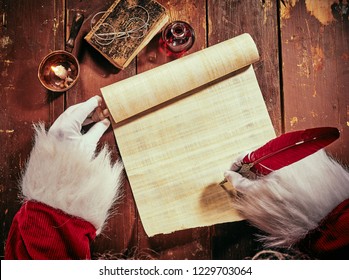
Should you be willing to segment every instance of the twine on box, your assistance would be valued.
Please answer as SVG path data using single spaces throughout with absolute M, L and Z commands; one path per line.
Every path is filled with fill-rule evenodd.
M 130 9 L 134 8 L 138 8 L 144 10 L 146 14 L 146 20 L 139 17 L 133 17 L 128 20 L 125 25 L 125 31 L 116 31 L 114 26 L 110 24 L 105 22 L 101 24 L 108 32 L 102 32 L 98 33 L 97 30 L 94 34 L 95 39 L 96 43 L 101 44 L 99 45 L 106 46 L 112 44 L 116 40 L 123 39 L 128 37 L 137 39 L 138 38 L 142 38 L 145 36 L 148 29 L 149 21 L 149 14 L 148 10 L 141 6 L 137 5 L 130 7 Z M 102 11 L 95 14 L 91 20 L 91 30 L 96 22 L 95 18 L 99 15 L 103 14 L 107 11 Z

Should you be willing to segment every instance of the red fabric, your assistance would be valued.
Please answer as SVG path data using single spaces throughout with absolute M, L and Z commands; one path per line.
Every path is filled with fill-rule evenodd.
M 349 198 L 340 204 L 327 215 L 316 229 L 312 231 L 300 242 L 299 246 L 314 257 L 322 259 L 349 259 Z
M 57 209 L 53 208 L 41 203 L 31 201 L 27 201 L 15 216 L 11 226 L 5 249 L 5 259 L 38 259 L 42 260 L 49 259 L 90 259 L 90 242 L 96 237 L 96 230 L 92 224 L 77 217 L 71 216 Z

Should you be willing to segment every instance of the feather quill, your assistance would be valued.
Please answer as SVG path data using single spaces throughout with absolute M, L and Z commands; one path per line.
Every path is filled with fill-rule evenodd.
M 240 163 L 241 167 L 238 172 L 246 177 L 251 178 L 262 175 L 266 175 L 274 171 L 298 161 L 314 153 L 328 145 L 339 138 L 339 129 L 332 127 L 320 127 L 286 133 L 268 142 L 261 147 L 245 156 Z

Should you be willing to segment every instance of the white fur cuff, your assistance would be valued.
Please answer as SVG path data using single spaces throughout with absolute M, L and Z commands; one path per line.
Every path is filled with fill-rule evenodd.
M 35 126 L 36 133 L 35 140 L 35 144 L 32 150 L 21 184 L 22 192 L 25 199 L 38 201 L 59 209 L 71 215 L 79 217 L 93 224 L 97 230 L 97 234 L 101 232 L 103 226 L 108 216 L 108 212 L 113 204 L 120 196 L 120 187 L 122 184 L 122 177 L 123 165 L 119 162 L 112 164 L 108 150 L 104 147 L 100 153 L 93 158 L 70 141 L 61 141 L 46 133 L 43 123 Z
M 268 175 L 253 181 L 245 179 L 238 181 L 240 177 L 234 180 L 241 184 L 239 190 L 244 194 L 237 199 L 236 208 L 241 211 L 242 215 L 254 225 L 268 234 L 260 239 L 269 247 L 289 247 L 294 245 L 307 235 L 308 232 L 316 228 L 320 222 L 332 210 L 343 201 L 349 197 L 349 172 L 326 154 L 324 150 L 321 150 L 293 164 L 273 172 Z

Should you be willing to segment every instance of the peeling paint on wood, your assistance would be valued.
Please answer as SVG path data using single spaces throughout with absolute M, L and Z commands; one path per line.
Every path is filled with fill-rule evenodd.
M 316 0 L 306 0 L 306 8 L 308 12 L 318 20 L 321 24 L 326 25 L 330 24 L 331 23 L 335 20 L 332 14 L 332 10 L 331 8 L 332 4 L 336 2 L 337 1 L 331 0 L 320 0 L 322 1 Z
M 291 127 L 295 126 L 298 122 L 298 118 L 296 117 L 292 117 L 290 120 L 290 125 Z
M 320 71 L 324 69 L 324 64 L 325 56 L 322 48 L 318 46 L 316 47 L 311 47 L 312 60 L 313 62 L 312 64 L 314 71 Z
M 311 111 L 310 113 L 313 118 L 314 118 L 318 117 L 318 113 L 314 111 Z
M 317 19 L 320 23 L 324 25 L 328 25 L 332 23 L 332 22 L 336 20 L 333 14 L 334 10 L 338 15 L 342 16 L 342 14 L 348 12 L 344 5 L 344 8 L 338 6 L 338 1 L 332 0 L 306 0 L 305 3 L 307 12 Z M 288 1 L 282 1 L 286 4 L 281 4 L 281 11 L 280 11 L 282 19 L 290 19 L 292 12 L 292 10 L 300 0 L 290 0 Z
M 4 36 L 0 38 L 0 48 L 4 49 L 6 48 L 13 43 L 13 42 L 9 36 Z
M 261 0 L 261 2 L 263 9 L 263 25 L 266 25 L 267 23 L 268 17 L 269 19 L 270 10 L 273 9 L 273 5 L 274 1 L 270 0 Z
M 347 106 L 348 102 L 347 90 L 349 86 L 349 37 L 348 0 L 316 1 L 299 0 L 295 1 L 284 1 L 290 17 L 286 19 L 281 18 L 282 53 L 283 65 L 283 91 L 285 131 L 320 126 L 334 126 L 342 129 L 340 141 L 329 147 L 329 151 L 337 154 L 344 163 L 349 163 L 347 140 L 349 136 L 349 115 Z
M 307 50 L 303 50 L 302 53 L 301 60 L 297 65 L 297 66 L 299 69 L 298 73 L 301 77 L 302 76 L 309 78 L 310 77 L 310 73 L 309 58 Z
M 284 3 L 281 3 L 280 8 L 280 15 L 282 19 L 289 19 L 291 16 L 291 11 L 292 9 L 296 4 L 299 0 L 290 0 L 288 1 L 281 1 Z

